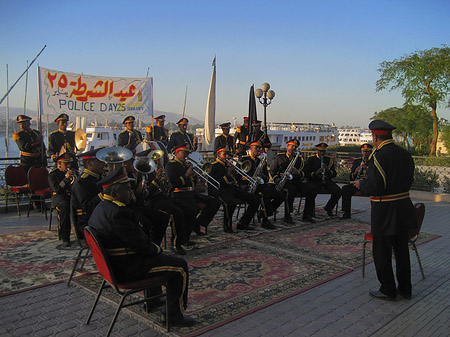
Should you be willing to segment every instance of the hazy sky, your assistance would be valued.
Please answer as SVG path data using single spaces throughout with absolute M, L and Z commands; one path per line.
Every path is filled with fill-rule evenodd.
M 106 76 L 145 77 L 148 67 L 154 80 L 154 109 L 181 114 L 186 84 L 188 88 L 186 114 L 204 121 L 213 57 L 217 54 L 217 90 L 216 121 L 231 121 L 236 116 L 238 123 L 248 112 L 249 87 L 253 82 L 256 88 L 268 81 L 277 95 L 267 110 L 267 121 L 334 123 L 338 125 L 366 126 L 374 112 L 394 106 L 401 106 L 404 101 L 399 92 L 375 92 L 375 84 L 379 76 L 378 68 L 382 61 L 395 59 L 415 51 L 450 44 L 450 0 L 410 0 L 388 1 L 383 0 L 269 1 L 91 1 L 40 1 L 0 0 L 0 97 L 6 92 L 6 64 L 9 65 L 10 86 L 25 69 L 27 60 L 31 61 L 45 43 L 47 47 L 37 62 L 43 67 L 70 72 Z M 35 109 L 37 104 L 36 64 L 29 73 L 27 107 Z M 10 96 L 10 106 L 22 107 L 25 81 L 21 80 Z M 437 116 L 450 119 L 450 111 L 440 107 Z M 258 117 L 263 118 L 263 107 L 258 103 Z

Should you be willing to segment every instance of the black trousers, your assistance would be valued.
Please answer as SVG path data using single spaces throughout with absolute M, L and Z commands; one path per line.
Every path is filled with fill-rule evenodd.
M 220 207 L 221 203 L 217 198 L 212 197 L 202 194 L 198 193 L 194 193 L 194 200 L 200 205 L 201 209 L 200 213 L 197 218 L 195 225 L 198 230 L 201 225 L 206 228 L 214 217 Z
M 65 241 L 70 242 L 71 227 L 70 206 L 70 199 L 60 195 L 54 195 L 52 198 L 52 206 L 57 210 L 58 224 L 58 235 L 59 239 Z
M 395 297 L 397 293 L 397 289 L 394 277 L 392 263 L 392 251 L 394 251 L 396 262 L 396 276 L 398 284 L 398 288 L 405 294 L 411 294 L 412 290 L 411 279 L 410 254 L 408 244 L 408 231 L 402 231 L 393 236 L 373 235 L 373 255 L 378 279 L 381 284 L 380 291 L 388 296 Z
M 249 193 L 237 187 L 232 187 L 219 191 L 218 199 L 223 203 L 224 209 L 224 229 L 232 229 L 232 220 L 233 214 L 237 204 L 241 202 L 245 202 L 249 205 L 240 220 L 238 224 L 248 225 L 254 216 L 257 211 L 260 204 L 260 200 L 259 196 Z
M 314 186 L 303 182 L 299 179 L 294 178 L 292 181 L 287 181 L 283 189 L 286 193 L 286 197 L 285 216 L 286 216 L 293 212 L 295 196 L 297 192 L 302 193 L 305 197 L 305 204 L 303 213 L 303 217 L 312 217 L 314 213 L 315 202 L 315 198 L 318 192 L 317 188 Z
M 263 212 L 263 216 L 266 218 L 273 215 L 275 210 L 284 202 L 285 198 L 285 193 L 276 189 L 274 184 L 263 184 L 258 186 L 256 192 L 260 197 L 261 205 Z
M 323 185 L 322 181 L 311 181 L 307 183 L 310 185 L 314 189 L 315 189 L 316 194 L 323 188 L 327 190 L 331 195 L 326 205 L 326 209 L 331 210 L 335 207 L 339 200 L 342 194 L 342 191 L 340 187 L 334 182 L 330 180 L 327 180 L 324 185 Z
M 354 193 L 359 190 L 351 184 L 347 184 L 342 187 L 342 210 L 346 213 L 350 214 L 351 212 L 351 199 L 354 194 Z

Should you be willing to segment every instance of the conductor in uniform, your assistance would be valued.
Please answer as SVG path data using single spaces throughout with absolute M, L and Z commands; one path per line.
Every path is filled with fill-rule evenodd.
M 235 146 L 230 148 L 230 149 L 235 148 L 236 155 L 241 156 L 246 154 L 248 138 L 249 130 L 249 125 L 248 117 L 244 117 L 244 124 L 236 128 L 236 131 L 234 135 L 234 139 L 233 141 L 235 145 Z
M 187 118 L 181 118 L 177 123 L 179 130 L 175 131 L 171 136 L 169 142 L 167 146 L 167 152 L 172 153 L 178 146 L 183 146 L 187 143 L 189 146 L 191 151 L 196 151 L 198 146 L 197 142 L 197 138 L 192 134 L 187 132 L 187 129 L 189 121 Z
M 71 188 L 71 207 L 77 238 L 84 239 L 84 227 L 87 226 L 90 216 L 97 205 L 101 202 L 103 198 L 101 186 L 96 185 L 103 177 L 104 167 L 107 165 L 102 161 L 96 158 L 96 153 L 101 149 L 96 149 L 83 153 L 81 157 L 84 169 L 83 173 L 77 177 Z
M 76 152 L 77 150 L 75 142 L 75 132 L 67 129 L 69 118 L 68 114 L 62 113 L 55 120 L 58 126 L 58 130 L 55 131 L 50 134 L 48 144 L 48 153 L 52 160 L 56 162 L 59 155 L 64 152 L 69 154 L 73 159 L 73 166 L 76 170 L 78 168 L 78 164 L 76 160 Z
M 354 160 L 352 165 L 349 180 L 350 178 L 350 182 L 360 179 L 364 179 L 367 178 L 368 159 L 373 147 L 371 144 L 366 143 L 360 146 L 362 157 Z M 351 199 L 354 194 L 358 189 L 350 183 L 343 186 L 342 189 L 342 209 L 344 213 L 340 218 L 342 220 L 351 218 Z
M 227 123 L 220 124 L 220 126 L 222 130 L 222 134 L 216 137 L 214 143 L 214 152 L 215 154 L 217 150 L 226 146 L 230 149 L 231 153 L 233 153 L 234 146 L 233 142 L 233 138 L 230 134 L 231 123 L 227 121 Z
M 153 128 L 153 126 L 147 126 L 146 130 L 147 134 L 147 139 L 153 141 L 158 141 L 162 143 L 167 147 L 169 139 L 169 133 L 168 129 L 164 127 L 165 119 L 165 115 L 161 115 L 155 118 L 156 124 Z
M 47 167 L 47 162 L 45 146 L 41 134 L 36 130 L 30 128 L 30 121 L 32 118 L 25 115 L 20 115 L 16 118 L 21 130 L 18 132 L 13 134 L 13 139 L 16 143 L 20 151 L 20 165 L 28 172 L 29 169 L 34 166 L 41 167 Z
M 139 131 L 134 129 L 135 117 L 133 116 L 128 116 L 122 121 L 126 129 L 118 134 L 118 146 L 126 148 L 132 151 L 136 149 L 137 145 L 143 141 L 142 135 Z
M 379 290 L 369 291 L 370 295 L 376 298 L 386 300 L 394 300 L 399 295 L 411 300 L 412 291 L 410 257 L 408 243 L 408 230 L 418 227 L 415 209 L 410 199 L 409 191 L 414 179 L 414 162 L 411 156 L 406 150 L 395 144 L 392 138 L 392 131 L 396 128 L 383 120 L 374 120 L 369 124 L 375 149 L 369 157 L 368 178 L 351 182 L 365 195 L 370 195 L 371 205 L 371 230 L 373 237 L 373 255 L 378 279 L 381 284 Z M 394 252 L 396 263 L 396 275 L 398 286 L 396 284 L 392 267 L 392 251 Z
M 325 154 L 328 146 L 326 143 L 320 143 L 316 145 L 316 155 L 310 156 L 308 158 L 305 165 L 305 173 L 308 179 L 308 183 L 314 190 L 316 195 L 324 187 L 331 195 L 324 209 L 327 213 L 328 216 L 334 216 L 333 210 L 341 196 L 342 192 L 341 188 L 332 180 L 337 174 L 333 159 Z
M 104 199 L 95 209 L 89 220 L 89 226 L 97 236 L 107 252 L 113 270 L 119 283 L 161 276 L 169 278 L 167 292 L 171 325 L 180 326 L 191 326 L 197 323 L 194 319 L 182 313 L 187 307 L 189 280 L 189 270 L 185 260 L 178 257 L 162 254 L 162 249 L 150 240 L 139 225 L 138 221 L 135 217 L 134 211 L 127 206 L 131 199 L 131 193 L 130 180 L 122 168 L 120 168 L 97 183 L 103 187 Z

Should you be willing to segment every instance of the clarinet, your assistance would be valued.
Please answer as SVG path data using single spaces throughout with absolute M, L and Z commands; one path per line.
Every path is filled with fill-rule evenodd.
M 360 170 L 359 170 L 355 179 L 355 180 L 359 180 L 360 177 L 363 169 L 363 166 L 366 162 L 365 158 L 362 158 L 362 160 L 360 166 L 359 165 Z
M 326 166 L 324 160 L 324 156 L 321 156 L 321 168 L 323 169 L 322 176 L 322 185 L 325 185 L 326 183 Z

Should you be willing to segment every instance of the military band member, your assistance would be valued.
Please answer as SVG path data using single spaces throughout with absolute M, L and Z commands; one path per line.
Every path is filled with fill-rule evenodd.
M 373 147 L 371 144 L 366 143 L 366 144 L 361 145 L 360 149 L 362 154 L 362 158 L 356 159 L 354 160 L 352 165 L 349 180 L 354 181 L 360 179 L 366 179 L 367 177 L 368 159 Z M 353 195 L 358 189 L 351 184 L 352 183 L 342 186 L 342 209 L 344 213 L 340 218 L 342 220 L 351 218 L 351 199 Z
M 417 228 L 418 224 L 415 209 L 409 196 L 409 191 L 414 179 L 414 162 L 410 154 L 404 149 L 395 144 L 392 138 L 392 131 L 395 127 L 381 120 L 374 120 L 369 124 L 375 149 L 369 157 L 368 178 L 351 182 L 355 187 L 360 189 L 364 195 L 370 195 L 371 203 L 371 232 L 373 236 L 373 255 L 378 279 L 381 284 L 379 290 L 368 292 L 371 296 L 385 300 L 393 300 L 399 295 L 411 300 L 412 292 L 410 258 L 408 239 L 408 231 Z M 392 250 L 394 252 L 396 263 L 396 275 L 398 286 L 396 284 L 392 267 Z
M 262 148 L 267 152 L 267 151 L 272 145 L 270 140 L 268 136 L 265 132 L 261 130 L 261 121 L 257 120 L 252 122 L 252 132 L 249 136 L 248 139 L 248 143 L 258 142 L 258 141 L 262 144 Z
M 186 261 L 178 257 L 162 254 L 162 249 L 150 240 L 139 225 L 134 211 L 127 206 L 131 199 L 131 189 L 128 176 L 124 172 L 122 167 L 97 183 L 103 187 L 104 199 L 95 209 L 89 220 L 89 226 L 97 236 L 107 252 L 110 263 L 119 283 L 134 281 L 151 277 L 165 276 L 169 278 L 167 293 L 169 305 L 170 321 L 174 326 L 190 326 L 196 323 L 194 319 L 181 313 L 187 308 L 189 281 L 189 271 Z
M 273 215 L 275 210 L 282 204 L 285 199 L 285 194 L 275 188 L 275 185 L 269 183 L 269 175 L 267 169 L 267 159 L 261 160 L 260 158 L 262 146 L 260 142 L 254 142 L 250 144 L 250 154 L 241 157 L 241 165 L 247 162 L 251 163 L 251 167 L 247 174 L 251 177 L 255 178 L 259 177 L 263 179 L 264 183 L 258 185 L 254 194 L 260 196 L 262 209 L 258 215 L 258 219 L 262 219 L 261 226 L 267 229 L 273 229 L 277 228 L 269 221 L 268 217 Z M 249 186 L 249 181 L 244 176 L 241 183 L 247 187 Z M 262 168 L 259 174 L 256 176 L 256 171 L 260 168 Z
M 67 248 L 70 244 L 71 223 L 70 214 L 70 209 L 71 187 L 76 177 L 75 173 L 71 170 L 72 158 L 68 153 L 64 153 L 57 158 L 57 168 L 54 169 L 49 173 L 48 178 L 49 185 L 52 191 L 52 207 L 57 210 L 58 218 L 58 235 L 60 240 L 62 240 L 62 246 Z
M 235 153 L 239 156 L 245 155 L 246 154 L 248 139 L 249 128 L 248 125 L 248 117 L 244 117 L 244 124 L 236 128 L 236 131 L 234 135 L 234 139 L 233 141 L 235 145 L 234 147 L 235 149 Z
M 177 123 L 179 130 L 175 131 L 170 137 L 169 142 L 167 146 L 167 152 L 172 153 L 178 146 L 183 146 L 187 143 L 189 146 L 191 151 L 196 151 L 198 146 L 197 139 L 193 134 L 187 133 L 187 128 L 189 122 L 187 118 L 181 118 Z
M 206 228 L 213 218 L 220 206 L 220 202 L 214 198 L 195 192 L 195 186 L 197 179 L 194 172 L 192 164 L 187 161 L 188 156 L 191 151 L 189 145 L 185 144 L 175 148 L 175 156 L 165 167 L 167 176 L 173 188 L 172 197 L 175 204 L 183 210 L 185 217 L 185 233 L 184 238 L 181 243 L 189 244 L 191 232 L 193 231 L 199 236 L 206 235 L 200 230 L 201 226 Z M 201 208 L 200 203 L 206 206 Z
M 20 151 L 20 165 L 28 172 L 29 169 L 34 166 L 38 167 L 47 166 L 47 162 L 45 146 L 41 135 L 38 130 L 31 129 L 30 125 L 30 121 L 32 118 L 25 115 L 19 115 L 17 118 L 17 122 L 19 125 L 21 130 L 18 132 L 13 134 L 13 139 L 16 143 Z
M 292 176 L 293 180 L 286 180 L 283 190 L 286 194 L 286 198 L 284 222 L 290 224 L 294 224 L 294 222 L 291 215 L 293 211 L 295 197 L 297 192 L 301 193 L 305 198 L 305 203 L 302 221 L 314 223 L 316 221 L 312 218 L 314 211 L 314 201 L 316 194 L 315 189 L 303 181 L 305 177 L 305 163 L 301 155 L 296 156 L 296 151 L 300 141 L 293 139 L 286 143 L 287 148 L 286 152 L 278 153 L 271 164 L 270 172 L 276 186 L 279 183 L 292 161 L 297 157 L 296 161 L 289 172 Z
M 342 194 L 341 188 L 332 180 L 337 174 L 333 159 L 325 154 L 328 146 L 326 143 L 320 143 L 316 145 L 316 155 L 308 157 L 305 166 L 305 172 L 308 179 L 308 183 L 316 190 L 316 194 L 323 188 L 327 190 L 331 195 L 324 209 L 327 213 L 328 216 L 334 216 L 333 210 Z
M 137 145 L 143 141 L 142 135 L 139 131 L 134 129 L 135 117 L 133 116 L 128 116 L 122 121 L 126 129 L 118 134 L 118 143 L 117 145 L 128 149 L 132 151 L 136 149 Z
M 84 239 L 84 227 L 88 225 L 88 221 L 93 211 L 103 198 L 101 186 L 95 184 L 102 179 L 106 164 L 95 157 L 99 149 L 95 149 L 84 153 L 79 156 L 82 160 L 84 169 L 83 173 L 77 177 L 71 188 L 71 207 L 77 238 Z
M 223 133 L 215 138 L 214 145 L 214 154 L 219 149 L 226 146 L 229 148 L 232 154 L 234 153 L 234 147 L 233 138 L 230 134 L 231 123 L 227 121 L 227 123 L 220 124 Z
M 48 153 L 52 160 L 56 162 L 59 155 L 65 152 L 70 154 L 73 159 L 73 167 L 78 169 L 78 163 L 76 160 L 76 152 L 77 150 L 75 142 L 75 132 L 67 129 L 69 118 L 67 114 L 63 113 L 58 116 L 55 120 L 58 126 L 58 130 L 55 131 L 50 134 L 48 144 Z
M 147 132 L 147 139 L 150 140 L 154 141 L 158 141 L 162 143 L 167 147 L 169 139 L 169 133 L 168 129 L 164 127 L 165 119 L 165 115 L 161 115 L 155 118 L 156 124 L 153 128 L 153 126 L 147 126 L 146 130 Z
M 241 189 L 234 174 L 234 167 L 227 162 L 230 156 L 230 152 L 228 148 L 225 147 L 217 150 L 217 160 L 212 163 L 210 174 L 212 177 L 220 183 L 220 188 L 217 190 L 210 186 L 208 186 L 208 194 L 220 200 L 224 207 L 224 222 L 223 226 L 224 232 L 233 233 L 232 224 L 232 219 L 234 211 L 238 203 L 242 202 L 246 202 L 248 206 L 240 220 L 237 226 L 237 230 L 254 230 L 254 228 L 249 226 L 249 224 L 257 211 L 260 204 L 260 198 Z

